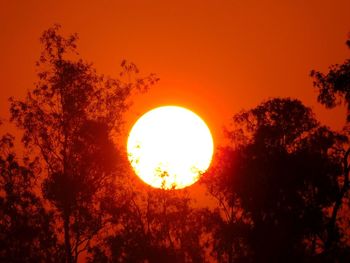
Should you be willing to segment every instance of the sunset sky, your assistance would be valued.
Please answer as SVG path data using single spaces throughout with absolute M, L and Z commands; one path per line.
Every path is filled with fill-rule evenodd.
M 326 70 L 330 64 L 341 63 L 349 56 L 349 51 L 344 43 L 350 30 L 350 21 L 349 17 L 350 1 L 346 0 L 327 1 L 323 0 L 263 1 L 254 0 L 240 1 L 111 1 L 12 1 L 0 0 L 0 58 L 0 116 L 8 118 L 8 96 L 23 98 L 26 90 L 32 88 L 36 78 L 34 65 L 40 53 L 39 37 L 44 30 L 56 23 L 61 24 L 65 34 L 77 32 L 80 38 L 78 43 L 81 56 L 87 60 L 93 62 L 99 72 L 113 76 L 118 73 L 120 63 L 124 58 L 137 64 L 143 74 L 155 73 L 160 77 L 161 81 L 146 94 L 136 98 L 134 105 L 128 115 L 128 129 L 137 118 L 146 111 L 155 107 L 168 104 L 184 106 L 196 112 L 207 122 L 213 133 L 216 141 L 220 141 L 222 126 L 228 124 L 231 116 L 243 108 L 253 107 L 265 99 L 278 96 L 287 96 L 299 98 L 307 105 L 312 107 L 321 121 L 337 129 L 341 128 L 344 122 L 344 109 L 328 111 L 316 103 L 317 94 L 312 85 L 312 80 L 309 76 L 310 69 Z
M 327 73 L 331 65 L 350 65 L 350 0 L 21 0 L 0 0 L 0 216 L 0 261 L 13 262 L 199 262 L 350 262 L 350 177 L 349 133 L 344 128 L 350 102 L 330 110 L 317 102 L 318 91 L 313 85 L 310 71 Z M 88 63 L 63 63 L 75 56 L 70 53 L 75 47 L 74 37 L 63 43 L 69 54 L 61 56 L 61 35 L 64 39 L 78 33 L 77 49 L 79 58 Z M 331 80 L 325 90 L 331 93 L 349 79 L 347 68 Z M 140 71 L 136 84 L 129 74 L 120 74 L 125 61 L 134 63 Z M 152 78 L 146 77 L 154 73 L 160 80 L 145 93 L 133 91 Z M 39 79 L 36 65 L 45 44 L 47 54 L 40 61 L 42 85 L 34 89 Z M 225 137 L 234 115 L 241 112 L 234 124 L 241 127 Z M 127 81 L 127 85 L 96 77 L 94 68 L 98 74 Z M 120 115 L 129 99 L 133 102 L 124 115 L 124 126 L 119 126 Z M 15 97 L 12 101 L 12 124 L 10 118 L 9 97 Z M 341 97 L 349 96 L 349 90 L 341 90 Z M 313 110 L 314 116 L 294 98 Z M 34 90 L 32 99 L 26 93 Z

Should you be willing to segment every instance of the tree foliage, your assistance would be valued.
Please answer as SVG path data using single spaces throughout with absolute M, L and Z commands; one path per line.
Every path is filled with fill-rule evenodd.
M 31 162 L 25 158 L 23 166 L 19 163 L 14 152 L 13 145 L 13 138 L 9 133 L 0 138 L 0 262 L 62 262 L 62 248 L 58 243 L 58 239 L 56 235 L 53 214 L 49 212 L 45 209 L 41 198 L 37 195 L 33 189 L 37 189 L 35 176 L 38 171 L 37 162 Z
M 342 165 L 340 156 L 341 144 L 345 141 L 344 137 L 320 125 L 315 119 L 310 109 L 302 105 L 300 101 L 289 99 L 272 99 L 250 110 L 241 112 L 234 117 L 234 128 L 229 132 L 229 136 L 234 140 L 234 146 L 222 150 L 221 154 L 223 159 L 213 171 L 211 177 L 207 182 L 210 192 L 217 197 L 222 208 L 226 210 L 242 210 L 240 214 L 250 226 L 240 229 L 245 229 L 244 240 L 248 247 L 249 257 L 253 262 L 301 262 L 310 256 L 314 256 L 322 251 L 325 245 L 326 225 L 329 220 L 328 215 L 323 211 L 332 205 L 336 198 L 340 188 L 339 183 L 342 173 Z M 230 220 L 232 227 L 236 224 L 235 220 Z
M 111 135 L 118 133 L 122 126 L 122 117 L 129 104 L 129 96 L 136 90 L 145 90 L 150 85 L 157 81 L 153 74 L 145 78 L 137 77 L 138 70 L 136 66 L 123 61 L 121 65 L 123 70 L 119 79 L 104 76 L 97 73 L 92 64 L 84 61 L 79 57 L 76 48 L 77 35 L 63 37 L 59 32 L 60 26 L 54 26 L 43 33 L 41 40 L 43 51 L 37 64 L 39 80 L 23 101 L 11 99 L 11 118 L 24 133 L 22 140 L 26 147 L 30 147 L 39 154 L 47 172 L 43 182 L 43 191 L 45 196 L 56 207 L 64 226 L 66 254 L 67 262 L 76 262 L 80 252 L 88 246 L 90 239 L 103 227 L 103 215 L 99 211 L 105 188 L 114 180 L 115 176 L 122 173 L 121 167 L 122 159 L 113 142 Z
M 311 71 L 311 75 L 314 79 L 314 86 L 319 90 L 318 101 L 320 102 L 328 108 L 332 108 L 342 103 L 343 102 L 347 107 L 347 117 L 346 115 L 347 127 L 350 120 L 350 61 L 348 58 L 342 65 L 337 64 L 330 66 L 329 70 L 326 74 L 315 70 Z M 348 148 L 341 157 L 343 166 L 343 173 L 342 184 L 333 206 L 332 208 L 331 217 L 327 227 L 328 230 L 328 234 L 325 246 L 330 258 L 337 253 L 335 246 L 335 242 L 337 238 L 337 233 L 336 229 L 340 219 L 345 215 L 341 215 L 344 204 L 348 204 L 348 194 L 350 185 L 349 180 L 349 160 L 350 148 Z M 343 222 L 343 229 L 350 225 L 348 221 L 345 225 L 345 227 Z M 346 43 L 350 49 L 350 39 Z M 346 254 L 350 254 L 348 250 Z
M 350 59 L 347 59 L 343 64 L 339 65 L 340 64 L 331 65 L 328 72 L 326 74 L 315 70 L 311 70 L 311 75 L 314 80 L 313 85 L 317 88 L 319 92 L 318 97 L 319 102 L 324 105 L 328 108 L 332 108 L 343 102 L 347 105 L 348 114 L 347 112 L 347 122 L 350 122 Z M 346 43 L 350 49 L 350 38 Z
M 111 202 L 106 212 L 111 215 L 111 223 L 109 234 L 100 238 L 100 243 L 91 250 L 90 262 L 206 262 L 205 255 L 205 241 L 204 234 L 205 210 L 196 209 L 192 207 L 191 200 L 184 191 L 145 188 L 145 185 L 138 183 L 131 179 L 132 183 L 124 181 L 121 187 L 120 196 L 116 198 L 115 202 Z

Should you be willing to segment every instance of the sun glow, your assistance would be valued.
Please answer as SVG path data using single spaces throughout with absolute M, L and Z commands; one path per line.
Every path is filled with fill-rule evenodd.
M 180 189 L 195 183 L 199 178 L 208 168 L 211 162 L 213 151 L 213 140 L 209 129 L 203 120 L 193 112 L 184 108 L 175 106 L 164 106 L 152 110 L 141 116 L 135 124 L 130 132 L 128 140 L 127 149 L 129 160 L 136 174 L 146 183 L 156 188 L 171 189 Z

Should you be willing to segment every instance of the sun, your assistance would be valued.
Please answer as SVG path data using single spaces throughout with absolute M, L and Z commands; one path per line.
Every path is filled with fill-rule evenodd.
M 132 128 L 129 134 L 127 146 L 128 157 L 132 167 L 136 174 L 146 183 L 156 188 L 169 189 L 181 189 L 191 185 L 197 181 L 200 177 L 209 167 L 213 156 L 213 141 L 211 133 L 205 122 L 197 115 L 193 112 L 182 107 L 174 106 L 162 106 L 154 109 L 146 113 L 138 119 Z

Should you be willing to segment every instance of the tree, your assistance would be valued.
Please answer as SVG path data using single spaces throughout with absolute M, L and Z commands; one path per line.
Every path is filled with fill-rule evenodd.
M 331 207 L 339 193 L 339 182 L 342 172 L 339 150 L 346 139 L 342 136 L 320 125 L 316 120 L 310 109 L 306 107 L 298 100 L 286 99 L 271 99 L 250 110 L 234 115 L 233 128 L 227 133 L 232 140 L 232 144 L 220 152 L 223 158 L 208 177 L 206 183 L 210 192 L 220 200 L 219 207 L 229 211 L 234 211 L 249 224 L 242 233 L 243 244 L 248 246 L 243 251 L 247 256 L 244 262 L 309 262 L 317 259 L 317 255 L 324 250 L 327 234 L 326 225 L 329 220 L 327 208 Z
M 38 81 L 33 89 L 29 91 L 24 101 L 11 99 L 11 118 L 24 134 L 22 140 L 26 147 L 30 147 L 40 156 L 46 175 L 43 179 L 43 191 L 44 195 L 56 209 L 63 225 L 66 262 L 76 262 L 80 253 L 88 247 L 91 240 L 105 224 L 104 215 L 100 209 L 109 184 L 122 174 L 122 158 L 111 138 L 117 134 L 122 126 L 122 116 L 130 104 L 128 99 L 134 90 L 144 90 L 157 81 L 154 75 L 142 78 L 137 77 L 138 70 L 136 66 L 123 61 L 121 65 L 123 70 L 119 79 L 98 75 L 92 64 L 86 62 L 79 58 L 76 45 L 77 35 L 73 34 L 66 38 L 59 34 L 60 26 L 57 25 L 43 32 L 41 39 L 43 50 L 37 65 L 38 69 Z
M 31 162 L 25 157 L 24 165 L 20 165 L 13 150 L 13 138 L 9 133 L 0 138 L 0 239 L 0 262 L 61 262 L 63 249 L 59 246 L 57 237 L 55 233 L 53 221 L 53 215 L 45 209 L 42 201 L 33 189 L 37 189 L 34 176 L 38 167 L 36 162 Z
M 319 90 L 318 101 L 328 108 L 333 108 L 343 102 L 347 107 L 347 114 L 346 118 L 347 124 L 350 122 L 350 59 L 346 59 L 344 63 L 340 65 L 336 64 L 330 66 L 328 73 L 325 74 L 321 72 L 313 70 L 311 72 L 311 76 L 314 80 L 313 85 Z M 333 206 L 331 218 L 328 224 L 328 235 L 326 245 L 327 250 L 331 251 L 334 250 L 334 242 L 336 238 L 336 227 L 340 212 L 345 199 L 348 193 L 350 185 L 349 182 L 349 160 L 350 148 L 343 151 L 343 156 L 341 156 L 343 168 L 343 182 Z M 346 43 L 350 49 L 350 38 Z
M 324 105 L 328 108 L 333 108 L 343 102 L 347 107 L 348 112 L 347 115 L 347 122 L 350 122 L 350 59 L 347 59 L 343 64 L 339 65 L 340 64 L 331 65 L 327 74 L 314 70 L 311 71 L 311 76 L 314 80 L 313 84 L 317 88 L 319 92 L 318 99 L 319 102 Z M 350 38 L 346 43 L 350 49 Z
M 100 238 L 100 243 L 95 246 L 92 250 L 92 256 L 89 262 L 200 262 L 205 262 L 205 240 L 203 236 L 204 232 L 204 211 L 192 208 L 190 204 L 191 200 L 187 197 L 185 192 L 176 190 L 167 190 L 146 188 L 133 180 L 132 184 L 124 182 L 122 186 L 125 190 L 119 191 L 121 195 L 112 203 L 106 211 L 111 215 L 113 224 L 108 235 Z
M 208 193 L 216 200 L 217 204 L 213 211 L 207 213 L 205 222 L 204 222 L 206 230 L 211 237 L 212 241 L 210 245 L 211 254 L 215 258 L 217 262 L 225 262 L 229 263 L 236 262 L 250 262 L 251 252 L 248 246 L 247 238 L 248 238 L 251 227 L 251 220 L 249 216 L 242 207 L 236 194 L 230 190 L 226 184 L 225 188 L 223 184 L 228 183 L 222 177 L 231 171 L 232 167 L 235 163 L 234 158 L 235 154 L 233 150 L 227 147 L 219 148 L 217 155 L 216 156 L 216 162 L 209 172 L 202 177 L 200 182 L 206 185 Z

